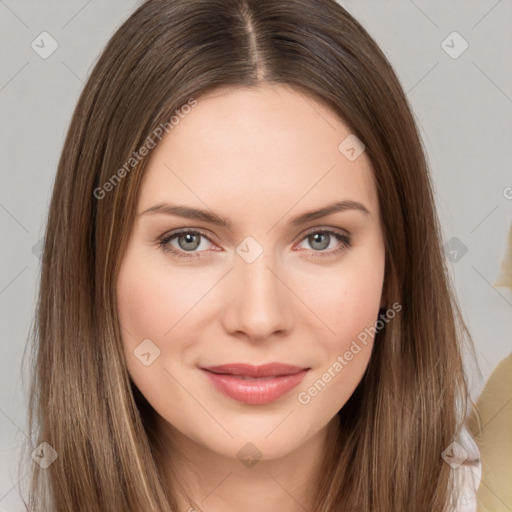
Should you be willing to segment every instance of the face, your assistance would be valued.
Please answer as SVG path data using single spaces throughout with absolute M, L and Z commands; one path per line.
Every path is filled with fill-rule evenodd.
M 137 215 L 117 282 L 118 304 L 126 362 L 132 380 L 160 416 L 170 432 L 212 452 L 234 458 L 249 441 L 269 460 L 290 453 L 324 429 L 346 403 L 364 374 L 374 343 L 367 329 L 375 325 L 382 300 L 385 255 L 377 195 L 370 162 L 364 150 L 357 159 L 346 157 L 338 147 L 351 132 L 330 109 L 287 86 L 269 86 L 218 91 L 197 99 L 197 103 L 152 150 L 140 192 Z M 307 212 L 320 211 L 335 203 L 341 203 L 340 209 L 306 216 Z

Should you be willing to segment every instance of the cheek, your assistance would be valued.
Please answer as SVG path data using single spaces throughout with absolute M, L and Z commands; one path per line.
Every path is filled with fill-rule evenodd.
M 321 362 L 301 388 L 303 394 L 298 396 L 298 402 L 305 405 L 314 402 L 312 408 L 306 408 L 307 412 L 315 410 L 315 414 L 325 415 L 326 420 L 340 409 L 350 397 L 360 381 L 367 367 L 372 351 L 375 326 L 381 301 L 385 259 L 383 245 L 376 244 L 369 250 L 355 252 L 344 260 L 334 272 L 315 273 L 315 287 L 309 286 L 309 290 L 318 291 L 308 296 L 312 307 L 328 328 L 317 342 L 324 355 Z
M 159 338 L 171 325 L 172 318 L 163 315 L 165 305 L 168 313 L 174 309 L 168 307 L 173 300 L 173 295 L 161 280 L 157 280 L 149 274 L 132 270 L 135 267 L 126 267 L 120 275 L 118 290 L 118 302 L 121 325 L 130 333 L 131 342 L 140 342 L 140 337 L 147 338 Z
M 317 310 L 321 312 L 320 316 L 330 330 L 317 341 L 324 355 L 321 361 L 301 387 L 297 396 L 298 402 L 304 406 L 303 413 L 315 417 L 322 422 L 327 422 L 342 408 L 353 393 L 362 378 L 370 360 L 373 346 L 374 330 L 380 305 L 384 266 L 377 263 L 373 267 L 361 264 L 351 266 L 349 271 L 337 273 L 328 280 L 328 292 L 322 294 L 317 297 Z
M 187 280 L 177 272 L 171 272 L 156 265 L 148 264 L 148 257 L 139 256 L 135 253 L 126 258 L 120 271 L 118 283 L 118 302 L 120 321 L 129 333 L 128 338 L 132 337 L 131 342 L 140 342 L 140 338 L 153 338 L 157 340 L 164 340 L 181 327 L 181 323 L 187 323 L 180 320 L 200 297 L 201 292 L 190 279 L 190 274 Z
M 187 405 L 177 400 L 180 396 L 179 387 L 171 376 L 174 372 L 172 365 L 181 365 L 186 347 L 179 341 L 188 339 L 183 335 L 187 327 L 185 314 L 191 308 L 183 300 L 183 286 L 171 274 L 167 275 L 157 267 L 149 265 L 141 259 L 132 254 L 127 257 L 123 263 L 117 285 L 119 314 L 124 355 L 129 374 L 136 386 L 157 411 L 165 411 L 168 406 L 167 400 L 171 394 L 174 398 L 177 410 L 181 410 Z M 149 354 L 145 361 L 144 354 Z
M 337 335 L 341 336 L 340 341 L 345 340 L 347 336 L 351 338 L 355 337 L 366 328 L 375 324 L 381 300 L 383 278 L 381 272 L 368 268 L 353 269 L 349 275 L 342 275 L 335 279 L 340 290 L 337 295 L 331 293 L 329 297 L 331 306 L 330 310 Z
M 123 263 L 117 284 L 118 302 L 118 310 L 121 327 L 121 331 L 126 362 L 130 373 L 137 384 L 141 374 L 146 379 L 156 374 L 155 369 L 164 367 L 169 351 L 169 344 L 164 342 L 171 336 L 181 338 L 177 333 L 181 326 L 180 319 L 185 314 L 187 309 L 182 300 L 182 288 L 172 276 L 168 276 L 132 255 L 127 257 Z M 150 339 L 151 343 L 145 342 L 152 356 L 158 354 L 150 366 L 144 366 L 137 357 L 142 341 Z M 174 351 L 179 350 L 179 344 L 173 344 Z
M 384 276 L 384 249 L 376 244 L 372 250 L 353 252 L 337 266 L 315 273 L 313 277 L 308 278 L 308 286 L 304 288 L 306 295 L 304 296 L 311 308 L 323 322 L 326 327 L 328 334 L 329 345 L 338 349 L 343 349 L 346 344 L 356 337 L 367 328 L 375 325 L 381 301 Z

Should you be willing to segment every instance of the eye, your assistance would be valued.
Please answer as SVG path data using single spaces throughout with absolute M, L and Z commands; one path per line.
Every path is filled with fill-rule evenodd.
M 196 250 L 201 246 L 201 237 L 211 242 L 209 238 L 202 232 L 198 230 L 181 230 L 183 231 L 174 232 L 164 236 L 159 241 L 159 245 L 164 252 L 173 254 L 178 257 L 189 258 L 199 258 L 200 256 Z M 176 239 L 177 247 L 170 243 Z
M 314 249 L 309 256 L 313 258 L 318 257 L 327 257 L 341 252 L 351 246 L 351 241 L 349 236 L 345 233 L 327 229 L 321 229 L 315 228 L 307 233 L 303 239 Z M 337 240 L 339 245 L 334 244 L 334 250 L 332 243 Z M 326 251 L 324 250 L 330 247 L 333 250 Z
M 180 258 L 199 258 L 201 253 L 208 249 L 204 247 L 200 250 L 203 238 L 212 243 L 210 239 L 204 232 L 197 230 L 184 229 L 179 231 L 170 233 L 160 238 L 158 243 L 162 250 L 167 253 L 171 253 Z M 320 229 L 316 228 L 306 233 L 302 240 L 306 240 L 313 249 L 308 257 L 327 257 L 341 252 L 351 246 L 350 237 L 345 233 L 327 229 Z M 325 250 L 336 240 L 338 241 L 338 246 L 328 251 Z M 172 244 L 175 239 L 177 246 Z

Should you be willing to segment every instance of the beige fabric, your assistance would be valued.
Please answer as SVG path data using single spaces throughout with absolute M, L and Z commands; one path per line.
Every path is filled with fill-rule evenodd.
M 512 223 L 509 230 L 506 249 L 506 253 L 503 261 L 501 265 L 501 270 L 497 280 L 494 284 L 494 286 L 501 287 L 501 286 L 506 287 L 512 289 Z
M 476 403 L 476 410 L 470 415 L 468 426 L 480 450 L 482 462 L 482 481 L 478 491 L 478 512 L 510 512 L 512 508 L 512 353 L 499 363 L 489 378 L 483 390 Z

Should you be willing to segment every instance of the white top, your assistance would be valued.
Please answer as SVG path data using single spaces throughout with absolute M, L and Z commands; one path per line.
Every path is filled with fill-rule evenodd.
M 455 509 L 458 512 L 477 512 L 477 491 L 481 482 L 482 467 L 479 449 L 465 426 L 456 441 L 449 447 L 447 453 L 444 452 L 443 458 L 452 468 L 452 481 L 454 496 L 457 505 Z

